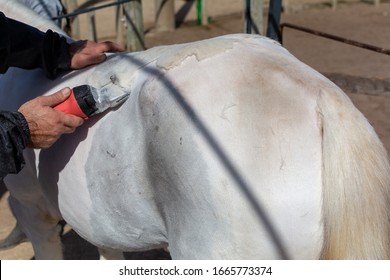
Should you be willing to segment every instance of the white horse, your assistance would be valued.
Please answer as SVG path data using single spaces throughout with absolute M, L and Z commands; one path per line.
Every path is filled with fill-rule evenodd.
M 7 176 L 5 180 L 11 195 L 11 208 L 21 227 L 31 241 L 37 258 L 61 258 L 62 254 L 56 228 L 57 222 L 63 218 L 84 238 L 99 247 L 123 251 L 136 251 L 168 246 L 173 259 L 388 259 L 390 255 L 390 171 L 386 151 L 373 129 L 344 93 L 330 81 L 298 60 L 279 44 L 264 37 L 236 34 L 191 43 L 153 48 L 143 52 L 112 55 L 105 63 L 82 71 L 71 72 L 54 81 L 48 81 L 41 72 L 12 69 L 0 78 L 2 109 L 15 110 L 25 101 L 39 95 L 50 94 L 63 87 L 88 83 L 96 88 L 120 86 L 131 92 L 129 99 L 120 108 L 90 119 L 73 134 L 64 136 L 48 150 L 25 150 L 27 164 L 20 174 Z M 43 27 L 55 29 L 54 24 Z M 27 23 L 34 24 L 32 16 Z

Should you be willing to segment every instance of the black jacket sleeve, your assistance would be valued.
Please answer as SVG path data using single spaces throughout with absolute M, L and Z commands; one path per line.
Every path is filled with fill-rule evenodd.
M 62 37 L 57 33 L 50 30 L 44 33 L 35 28 L 17 21 L 7 18 L 4 14 L 0 12 L 0 73 L 5 73 L 9 67 L 15 67 L 27 69 L 42 68 L 48 78 L 54 79 L 60 70 L 69 70 L 71 60 L 66 39 Z M 29 140 L 30 134 L 27 122 L 22 114 L 18 112 L 0 112 L 0 180 L 10 173 L 17 173 L 21 170 L 25 163 L 23 156 L 23 151 Z
M 64 37 L 50 30 L 44 33 L 35 28 L 15 20 L 8 18 L 0 11 L 0 73 L 5 73 L 9 67 L 17 67 L 27 69 L 42 68 L 50 79 L 54 79 L 57 75 L 59 71 L 70 69 L 70 63 L 71 59 L 68 49 L 69 45 Z
M 0 112 L 0 179 L 3 179 L 7 174 L 12 173 L 17 173 L 21 170 L 25 163 L 23 156 L 23 151 L 28 143 L 30 135 L 27 122 L 22 114 L 18 112 Z

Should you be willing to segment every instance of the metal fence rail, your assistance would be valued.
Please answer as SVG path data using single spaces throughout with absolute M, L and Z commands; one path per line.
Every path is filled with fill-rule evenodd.
M 65 7 L 68 5 L 73 7 L 73 11 L 60 16 L 53 17 L 52 20 L 65 19 L 67 20 L 67 29 L 71 30 L 72 36 L 76 39 L 81 39 L 79 29 L 78 16 L 82 14 L 87 14 L 88 19 L 89 39 L 97 42 L 97 37 L 95 17 L 95 11 L 114 6 L 116 6 L 116 36 L 117 43 L 125 46 L 128 51 L 137 51 L 145 49 L 144 38 L 144 32 L 141 0 L 119 0 L 109 3 L 97 6 L 93 6 L 99 3 L 107 1 L 108 0 L 89 0 L 79 6 L 78 7 L 76 1 L 66 1 Z M 126 26 L 126 32 L 124 32 L 124 26 Z M 126 42 L 124 42 L 124 37 L 126 37 Z M 123 25 L 122 18 L 125 23 Z
M 53 17 L 52 16 L 52 20 L 62 19 L 64 18 L 68 18 L 80 15 L 81 14 L 83 14 L 94 11 L 113 6 L 118 6 L 118 5 L 132 1 L 133 0 L 121 0 L 119 1 L 110 3 L 99 6 L 81 9 L 80 10 L 76 9 L 74 12 L 68 13 L 64 15 Z
M 286 27 L 298 30 L 304 32 L 323 37 L 333 40 L 337 41 L 351 45 L 369 50 L 388 55 L 390 55 L 390 49 L 383 48 L 367 44 L 352 40 L 346 38 L 315 30 L 289 23 L 282 23 L 281 25 L 280 23 L 281 32 L 280 32 L 283 36 L 283 31 L 285 26 Z M 281 37 L 281 41 L 279 42 L 283 43 L 283 37 Z

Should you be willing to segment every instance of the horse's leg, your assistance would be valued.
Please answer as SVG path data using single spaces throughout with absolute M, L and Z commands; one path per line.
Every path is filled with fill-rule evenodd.
M 7 237 L 6 237 L 2 240 L 0 240 L 0 250 L 9 249 L 15 247 L 20 244 L 28 241 L 27 237 L 20 227 L 19 223 L 16 223 L 14 227 Z
M 44 203 L 43 201 L 35 201 L 34 203 L 22 202 L 11 196 L 10 197 L 9 202 L 12 211 L 18 223 L 32 244 L 35 255 L 35 259 L 63 259 L 61 243 L 59 234 L 58 219 L 54 217 L 43 207 Z
M 124 260 L 124 256 L 123 252 L 115 250 L 109 249 L 98 248 L 99 254 L 100 256 L 100 260 Z

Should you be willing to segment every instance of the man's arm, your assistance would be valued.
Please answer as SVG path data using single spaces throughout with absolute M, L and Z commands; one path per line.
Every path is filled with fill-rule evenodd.
M 5 73 L 9 67 L 17 67 L 27 69 L 42 68 L 48 77 L 54 79 L 60 70 L 79 69 L 102 62 L 107 58 L 104 52 L 113 52 L 124 51 L 119 45 L 111 42 L 96 43 L 89 41 L 79 41 L 68 44 L 65 39 L 58 34 L 50 30 L 44 33 L 30 26 L 6 17 L 0 11 L 0 73 Z M 70 93 L 70 89 L 65 89 L 50 96 L 44 96 L 36 98 L 22 105 L 17 112 L 1 112 L 0 117 L 0 179 L 9 173 L 18 173 L 24 165 L 22 150 L 27 146 L 33 148 L 49 148 L 63 133 L 71 133 L 83 123 L 83 119 L 72 115 L 68 115 L 52 108 L 66 99 Z
M 17 112 L 0 112 L 0 179 L 3 179 L 7 174 L 11 173 L 16 174 L 22 169 L 25 163 L 23 156 L 23 151 L 26 147 L 37 148 L 48 148 L 63 134 L 67 134 L 71 133 L 79 126 L 83 124 L 83 119 L 72 115 L 69 115 L 51 108 L 69 98 L 70 92 L 70 88 L 65 88 L 52 95 L 38 97 L 22 105 Z

